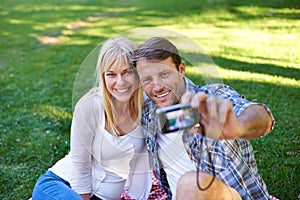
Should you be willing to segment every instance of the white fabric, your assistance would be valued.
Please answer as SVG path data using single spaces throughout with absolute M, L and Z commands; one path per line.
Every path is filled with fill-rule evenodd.
M 48 169 L 51 171 L 61 178 L 69 182 L 71 178 L 71 165 L 70 154 L 67 154 L 66 156 L 55 163 L 55 165 Z
M 77 104 L 75 108 L 71 129 L 71 150 L 68 156 L 57 162 L 50 170 L 70 183 L 73 190 L 80 194 L 91 193 L 103 199 L 119 199 L 124 188 L 128 189 L 130 196 L 135 199 L 147 199 L 152 184 L 148 156 L 145 145 L 141 127 L 138 126 L 135 130 L 121 137 L 114 137 L 105 130 L 105 119 L 103 107 L 100 97 L 95 92 L 90 92 L 81 99 Z
M 196 168 L 194 164 L 188 156 L 182 140 L 183 131 L 177 131 L 172 133 L 162 134 L 158 134 L 157 137 L 158 146 L 159 150 L 158 151 L 158 155 L 161 161 L 162 161 L 163 167 L 167 175 L 168 182 L 170 186 L 172 193 L 172 199 L 175 200 L 176 198 L 176 188 L 180 177 L 187 172 L 192 171 L 196 171 Z

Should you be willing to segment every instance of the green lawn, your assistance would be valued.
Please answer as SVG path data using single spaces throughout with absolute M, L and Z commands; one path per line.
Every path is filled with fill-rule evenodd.
M 137 28 L 146 27 L 155 27 L 167 29 L 183 34 L 197 42 L 211 57 L 217 66 L 223 82 L 231 86 L 251 100 L 266 103 L 272 110 L 277 122 L 275 130 L 264 138 L 252 141 L 260 173 L 268 186 L 270 193 L 281 199 L 298 199 L 300 178 L 300 144 L 299 114 L 300 100 L 300 3 L 296 0 L 274 0 L 270 1 L 248 0 L 237 1 L 233 0 L 192 0 L 185 2 L 177 0 L 151 1 L 127 0 L 123 1 L 95 0 L 86 0 L 76 1 L 72 0 L 58 1 L 18 0 L 12 1 L 0 0 L 0 105 L 0 181 L 0 199 L 26 199 L 31 196 L 31 192 L 38 177 L 49 167 L 69 151 L 69 133 L 73 107 L 72 100 L 73 85 L 81 64 L 92 49 L 109 37 Z M 199 84 L 198 74 L 190 67 L 187 75 Z

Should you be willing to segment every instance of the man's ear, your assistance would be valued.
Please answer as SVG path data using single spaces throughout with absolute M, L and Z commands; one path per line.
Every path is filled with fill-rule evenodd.
M 179 66 L 178 69 L 179 72 L 183 77 L 185 73 L 185 67 L 186 69 L 185 63 L 182 61 Z

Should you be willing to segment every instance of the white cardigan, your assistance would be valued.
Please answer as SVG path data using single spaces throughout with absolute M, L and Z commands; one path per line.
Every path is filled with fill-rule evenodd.
M 145 142 L 143 137 L 142 128 L 139 126 L 131 132 L 121 137 L 114 137 L 105 130 L 105 120 L 103 104 L 98 91 L 91 91 L 81 98 L 77 104 L 74 112 L 71 129 L 71 150 L 69 154 L 54 165 L 50 170 L 70 183 L 73 190 L 80 194 L 89 193 L 94 194 L 100 198 L 105 199 L 120 199 L 123 189 L 128 189 L 128 194 L 135 199 L 147 199 L 152 185 L 148 154 L 145 148 Z

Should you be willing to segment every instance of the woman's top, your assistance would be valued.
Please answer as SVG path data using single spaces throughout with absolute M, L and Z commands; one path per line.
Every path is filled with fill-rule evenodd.
M 80 194 L 90 193 L 102 199 L 120 199 L 121 194 L 124 189 L 128 189 L 128 194 L 135 199 L 147 199 L 152 184 L 148 156 L 145 146 L 142 129 L 139 125 L 131 132 L 119 137 L 115 137 L 105 130 L 105 117 L 103 103 L 98 91 L 91 91 L 80 99 L 75 108 L 71 129 L 71 150 L 69 154 L 54 165 L 50 170 L 70 183 L 73 190 Z

